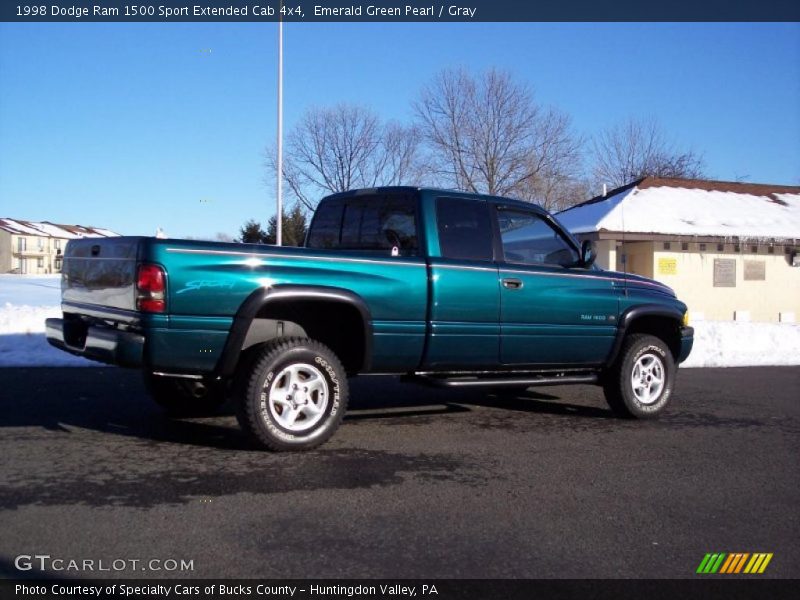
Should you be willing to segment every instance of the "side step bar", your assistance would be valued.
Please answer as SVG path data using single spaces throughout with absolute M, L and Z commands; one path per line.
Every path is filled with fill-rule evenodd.
M 405 378 L 408 381 L 415 382 L 434 387 L 485 387 L 518 386 L 544 386 L 578 384 L 596 384 L 599 378 L 597 373 L 551 375 L 533 376 L 529 375 L 517 377 L 500 376 L 496 377 L 442 376 L 416 373 Z

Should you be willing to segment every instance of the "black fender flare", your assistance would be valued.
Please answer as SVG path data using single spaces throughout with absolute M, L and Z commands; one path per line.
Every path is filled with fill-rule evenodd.
M 682 325 L 683 314 L 678 308 L 657 304 L 641 304 L 626 309 L 619 318 L 617 330 L 612 348 L 605 362 L 605 367 L 610 367 L 616 360 L 630 325 L 640 318 L 652 316 L 663 317 L 671 319 L 675 321 L 678 328 Z
M 362 297 L 349 290 L 334 287 L 311 285 L 278 285 L 260 288 L 252 292 L 243 302 L 236 313 L 221 356 L 218 362 L 216 371 L 218 376 L 227 377 L 234 373 L 251 325 L 257 314 L 266 306 L 277 301 L 294 300 L 322 300 L 340 302 L 354 307 L 360 313 L 364 328 L 364 360 L 360 371 L 368 371 L 371 363 L 373 330 L 371 314 L 367 305 Z

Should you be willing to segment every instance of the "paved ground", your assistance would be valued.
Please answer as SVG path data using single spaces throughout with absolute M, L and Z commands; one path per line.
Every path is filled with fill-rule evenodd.
M 136 372 L 113 369 L 0 369 L 0 572 L 12 574 L 14 556 L 40 553 L 66 559 L 192 559 L 198 577 L 690 577 L 707 551 L 775 552 L 766 576 L 800 577 L 800 437 L 800 368 L 682 370 L 672 410 L 660 422 L 629 422 L 612 418 L 596 387 L 546 388 L 506 400 L 475 391 L 442 391 L 404 385 L 391 378 L 363 378 L 353 381 L 352 410 L 333 440 L 317 452 L 289 455 L 260 452 L 243 441 L 229 412 L 215 418 L 169 421 L 146 398 Z M 124 571 L 124 577 L 161 574 Z

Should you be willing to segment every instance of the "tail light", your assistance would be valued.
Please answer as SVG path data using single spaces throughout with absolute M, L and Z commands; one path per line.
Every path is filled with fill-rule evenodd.
M 166 282 L 165 273 L 162 267 L 149 264 L 141 264 L 138 269 L 137 278 L 137 298 L 136 302 L 137 310 L 142 312 L 157 313 L 161 313 L 165 311 L 165 304 Z

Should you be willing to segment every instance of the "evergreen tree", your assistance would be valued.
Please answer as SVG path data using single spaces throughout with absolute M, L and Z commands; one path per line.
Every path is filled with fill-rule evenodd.
M 304 244 L 307 231 L 307 225 L 306 216 L 299 204 L 295 204 L 294 208 L 284 219 L 284 236 L 286 245 L 295 246 L 301 246 Z
M 301 207 L 297 203 L 288 215 L 284 211 L 282 222 L 282 242 L 284 246 L 303 246 L 307 230 L 307 226 L 306 217 Z M 269 221 L 267 231 L 265 237 L 265 242 L 269 244 L 275 244 L 277 235 L 277 221 L 276 216 L 272 216 Z
M 239 236 L 237 241 L 244 243 L 267 243 L 267 234 L 255 219 L 249 219 L 240 229 Z

